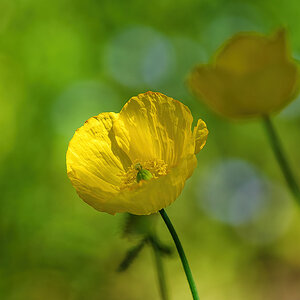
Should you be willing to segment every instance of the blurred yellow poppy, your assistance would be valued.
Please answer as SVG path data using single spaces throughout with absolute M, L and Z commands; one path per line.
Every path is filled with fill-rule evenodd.
M 138 215 L 152 214 L 169 205 L 178 197 L 182 190 L 186 181 L 191 175 L 197 163 L 195 155 L 202 149 L 206 142 L 208 131 L 204 122 L 200 119 L 192 132 L 191 128 L 193 119 L 189 109 L 182 103 L 160 93 L 148 92 L 132 98 L 125 104 L 120 113 L 109 112 L 100 114 L 87 120 L 83 126 L 77 129 L 69 145 L 66 157 L 68 175 L 79 196 L 86 202 L 97 210 L 113 214 L 120 212 L 127 212 Z
M 188 82 L 190 87 L 197 97 L 201 99 L 213 110 L 217 113 L 226 117 L 233 118 L 238 118 L 255 117 L 269 114 L 280 110 L 292 100 L 297 95 L 299 80 L 299 72 L 297 64 L 291 57 L 289 49 L 287 45 L 285 30 L 281 29 L 271 36 L 264 36 L 253 33 L 241 33 L 236 35 L 223 45 L 217 54 L 212 64 L 197 66 L 190 75 Z

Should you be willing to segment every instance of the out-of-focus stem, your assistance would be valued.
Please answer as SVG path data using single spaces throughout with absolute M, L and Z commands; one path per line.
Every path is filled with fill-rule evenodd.
M 150 235 L 149 240 L 153 249 L 156 266 L 158 280 L 160 291 L 161 299 L 164 300 L 169 300 L 168 295 L 166 282 L 165 275 L 162 258 L 161 256 L 162 254 L 159 249 L 157 244 L 156 239 L 151 236 Z
M 264 116 L 263 118 L 263 122 L 272 147 L 277 160 L 279 164 L 288 186 L 295 199 L 298 204 L 299 206 L 300 204 L 300 190 L 297 182 L 294 175 L 288 162 L 281 143 L 277 133 L 275 129 L 269 116 Z

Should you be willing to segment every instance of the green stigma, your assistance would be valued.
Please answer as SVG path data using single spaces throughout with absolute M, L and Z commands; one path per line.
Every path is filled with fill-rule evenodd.
M 142 180 L 149 180 L 154 177 L 153 176 L 150 171 L 147 170 L 142 168 L 141 164 L 139 163 L 138 162 L 135 166 L 135 169 L 138 170 L 137 177 L 136 175 L 136 180 L 138 183 Z

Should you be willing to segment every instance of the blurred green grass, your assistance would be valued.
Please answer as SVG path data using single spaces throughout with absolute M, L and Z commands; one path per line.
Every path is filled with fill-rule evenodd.
M 267 33 L 282 25 L 288 28 L 294 56 L 300 57 L 300 28 L 298 24 L 300 4 L 295 0 L 281 1 L 167 1 L 72 1 L 0 0 L 0 132 L 2 137 L 0 147 L 0 175 L 1 195 L 0 218 L 0 298 L 9 300 L 70 299 L 129 299 L 159 299 L 151 249 L 145 249 L 127 272 L 122 274 L 115 272 L 126 251 L 135 242 L 122 238 L 123 215 L 111 216 L 97 212 L 80 200 L 67 178 L 65 166 L 65 151 L 75 129 L 90 117 L 104 111 L 118 111 L 130 97 L 148 90 L 159 91 L 180 100 L 189 106 L 195 118 L 201 117 L 206 121 L 210 132 L 208 143 L 198 156 L 198 167 L 179 198 L 168 210 L 185 247 L 202 298 L 207 300 L 228 299 L 276 299 L 295 300 L 300 293 L 300 275 L 299 210 L 286 195 L 285 184 L 259 122 L 230 123 L 217 117 L 190 95 L 183 82 L 194 63 L 207 62 L 219 44 L 234 33 L 243 30 L 254 30 Z M 281 189 L 285 197 L 267 205 L 269 214 L 261 218 L 262 211 L 256 211 L 252 219 L 237 225 L 217 218 L 215 213 L 204 206 L 210 199 L 203 184 L 205 179 L 212 182 L 215 163 L 221 164 L 229 159 L 237 159 L 247 162 L 265 179 Z M 300 161 L 299 146 L 300 98 L 274 119 L 298 178 Z M 171 299 L 190 299 L 189 291 L 178 257 L 165 260 Z M 158 220 L 157 229 L 162 240 L 173 244 L 162 222 Z

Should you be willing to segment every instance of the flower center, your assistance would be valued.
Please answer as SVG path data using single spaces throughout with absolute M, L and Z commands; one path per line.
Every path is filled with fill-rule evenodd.
M 149 180 L 154 177 L 153 176 L 151 172 L 146 169 L 143 169 L 142 165 L 139 163 L 138 162 L 135 166 L 135 169 L 138 170 L 137 177 L 136 175 L 136 180 L 138 183 L 142 180 Z
M 121 190 L 126 189 L 132 189 L 135 185 L 141 181 L 145 180 L 156 179 L 161 176 L 163 176 L 167 174 L 167 164 L 162 160 L 152 160 L 150 161 L 143 161 L 145 162 L 136 161 L 129 167 L 126 173 L 122 175 L 122 181 L 120 187 Z

